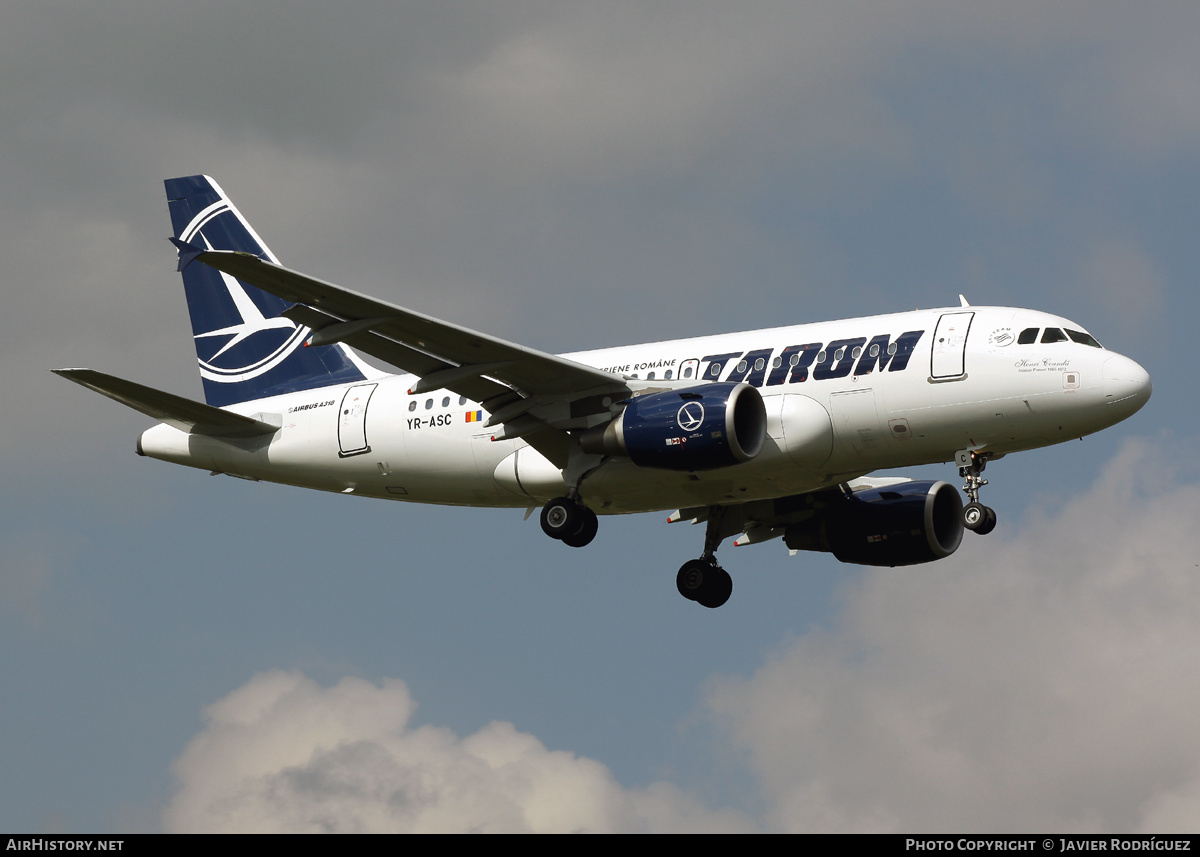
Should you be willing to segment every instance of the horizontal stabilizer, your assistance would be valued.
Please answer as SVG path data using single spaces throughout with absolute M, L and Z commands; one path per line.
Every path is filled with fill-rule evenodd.
M 251 437 L 271 434 L 277 430 L 276 426 L 86 368 L 51 370 L 57 374 L 184 432 L 219 437 Z
M 170 237 L 169 240 L 179 250 L 179 259 L 177 269 L 178 272 L 182 272 L 188 265 L 207 250 L 207 248 L 188 243 L 180 240 L 174 237 Z

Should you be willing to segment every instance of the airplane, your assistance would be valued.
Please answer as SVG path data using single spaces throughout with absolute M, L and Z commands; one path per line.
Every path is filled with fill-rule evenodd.
M 200 174 L 165 182 L 206 404 L 88 369 L 53 371 L 160 421 L 137 440 L 137 454 L 227 475 L 366 497 L 436 504 L 538 509 L 544 534 L 579 549 L 596 536 L 599 516 L 673 510 L 667 520 L 705 524 L 704 549 L 675 575 L 679 594 L 707 608 L 720 607 L 732 593 L 732 577 L 717 563 L 716 550 L 730 536 L 741 546 L 780 538 L 789 550 L 830 551 L 840 561 L 882 567 L 944 559 L 958 549 L 966 529 L 984 535 L 996 527 L 996 513 L 978 500 L 986 465 L 1010 453 L 1048 446 L 1110 427 L 1137 412 L 1151 396 L 1151 377 L 1137 362 L 1104 348 L 1080 324 L 1030 309 L 970 305 L 962 295 L 957 306 L 552 355 L 381 301 L 283 267 L 215 181 Z M 873 471 L 952 461 L 957 464 L 967 503 L 948 482 L 871 476 Z M 390 375 L 364 361 L 359 352 L 400 370 Z

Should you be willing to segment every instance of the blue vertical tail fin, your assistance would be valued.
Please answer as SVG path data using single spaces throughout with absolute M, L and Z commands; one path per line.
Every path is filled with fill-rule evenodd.
M 302 347 L 310 332 L 281 315 L 291 304 L 203 264 L 185 265 L 182 274 L 191 319 L 197 357 L 207 404 L 220 407 L 284 393 L 364 380 L 370 370 L 343 344 L 309 349 Z M 213 178 L 200 175 L 165 180 L 165 186 L 175 239 L 209 249 L 249 252 L 278 265 L 278 261 Z

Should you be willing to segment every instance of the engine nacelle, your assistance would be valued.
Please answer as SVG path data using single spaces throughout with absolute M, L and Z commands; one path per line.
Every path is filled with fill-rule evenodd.
M 580 444 L 586 452 L 626 456 L 639 466 L 682 471 L 712 470 L 750 460 L 761 452 L 766 436 L 766 410 L 759 391 L 748 384 L 721 382 L 631 398 L 620 416 L 604 426 L 581 433 Z
M 838 499 L 814 518 L 787 529 L 784 540 L 789 548 L 832 552 L 839 561 L 872 566 L 892 566 L 918 564 L 947 557 L 959 547 L 963 534 L 962 501 L 957 489 L 943 481 L 933 482 L 908 482 L 882 488 L 864 489 Z

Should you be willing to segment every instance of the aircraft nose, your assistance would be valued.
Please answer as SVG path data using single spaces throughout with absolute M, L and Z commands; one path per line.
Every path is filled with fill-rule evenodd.
M 1144 368 L 1134 361 L 1121 355 L 1114 354 L 1106 359 L 1102 367 L 1104 399 L 1105 403 L 1111 407 L 1116 407 L 1131 414 L 1140 409 L 1149 399 L 1152 391 L 1152 383 L 1149 375 Z

